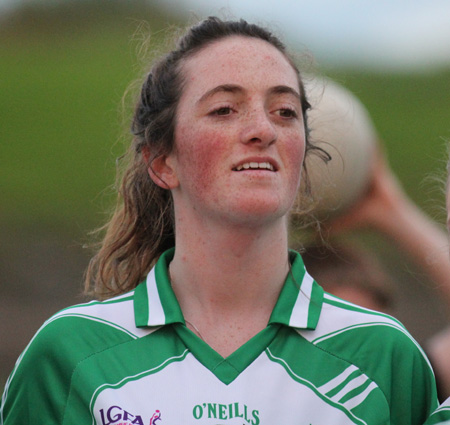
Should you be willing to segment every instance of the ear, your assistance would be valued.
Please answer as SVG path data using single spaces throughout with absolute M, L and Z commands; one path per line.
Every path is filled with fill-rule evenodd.
M 148 150 L 144 148 L 142 153 L 145 161 L 147 165 L 147 171 L 150 177 L 155 184 L 164 189 L 173 189 L 179 185 L 179 182 L 175 170 L 175 163 L 174 158 L 172 154 L 168 155 L 162 155 L 155 157 L 157 158 L 150 159 L 150 155 Z

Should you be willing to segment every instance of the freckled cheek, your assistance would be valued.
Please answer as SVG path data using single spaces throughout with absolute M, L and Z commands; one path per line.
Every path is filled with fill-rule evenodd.
M 184 177 L 194 190 L 201 192 L 207 191 L 209 187 L 213 185 L 216 176 L 227 164 L 224 162 L 227 143 L 223 140 L 223 135 L 219 132 L 212 132 L 210 133 L 199 133 L 189 139 L 189 143 L 185 143 L 183 147 L 179 151 L 179 156 L 184 165 Z
M 292 139 L 292 142 L 288 145 L 287 152 L 287 157 L 289 162 L 289 166 L 292 171 L 292 174 L 298 179 L 302 171 L 304 159 L 305 159 L 305 142 L 303 138 L 299 139 L 298 137 Z

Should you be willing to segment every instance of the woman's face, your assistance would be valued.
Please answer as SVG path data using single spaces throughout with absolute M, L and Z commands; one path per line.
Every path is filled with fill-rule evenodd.
M 182 68 L 184 86 L 177 110 L 175 133 L 175 150 L 167 159 L 174 171 L 176 181 L 172 188 L 176 211 L 198 214 L 200 218 L 210 218 L 250 224 L 282 217 L 286 215 L 297 193 L 305 148 L 305 132 L 300 100 L 299 85 L 296 73 L 283 54 L 270 44 L 255 38 L 232 36 L 209 45 L 185 61 Z

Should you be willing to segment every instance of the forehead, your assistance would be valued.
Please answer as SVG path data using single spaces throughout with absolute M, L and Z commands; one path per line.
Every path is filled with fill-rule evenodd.
M 231 36 L 211 43 L 191 56 L 183 63 L 182 70 L 184 81 L 184 92 L 200 92 L 208 90 L 216 85 L 227 84 L 235 84 L 250 88 L 263 89 L 280 85 L 286 85 L 298 90 L 299 86 L 298 75 L 284 54 L 268 42 L 257 38 L 238 36 Z

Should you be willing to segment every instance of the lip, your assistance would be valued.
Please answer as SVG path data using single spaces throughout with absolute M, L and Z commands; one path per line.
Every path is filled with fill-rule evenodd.
M 244 171 L 265 171 L 276 172 L 279 170 L 279 166 L 277 162 L 273 158 L 267 157 L 248 157 L 233 165 L 232 170 L 237 172 Z M 267 168 L 242 168 L 246 164 L 250 164 L 255 163 L 261 164 L 265 163 L 270 165 L 273 169 Z

